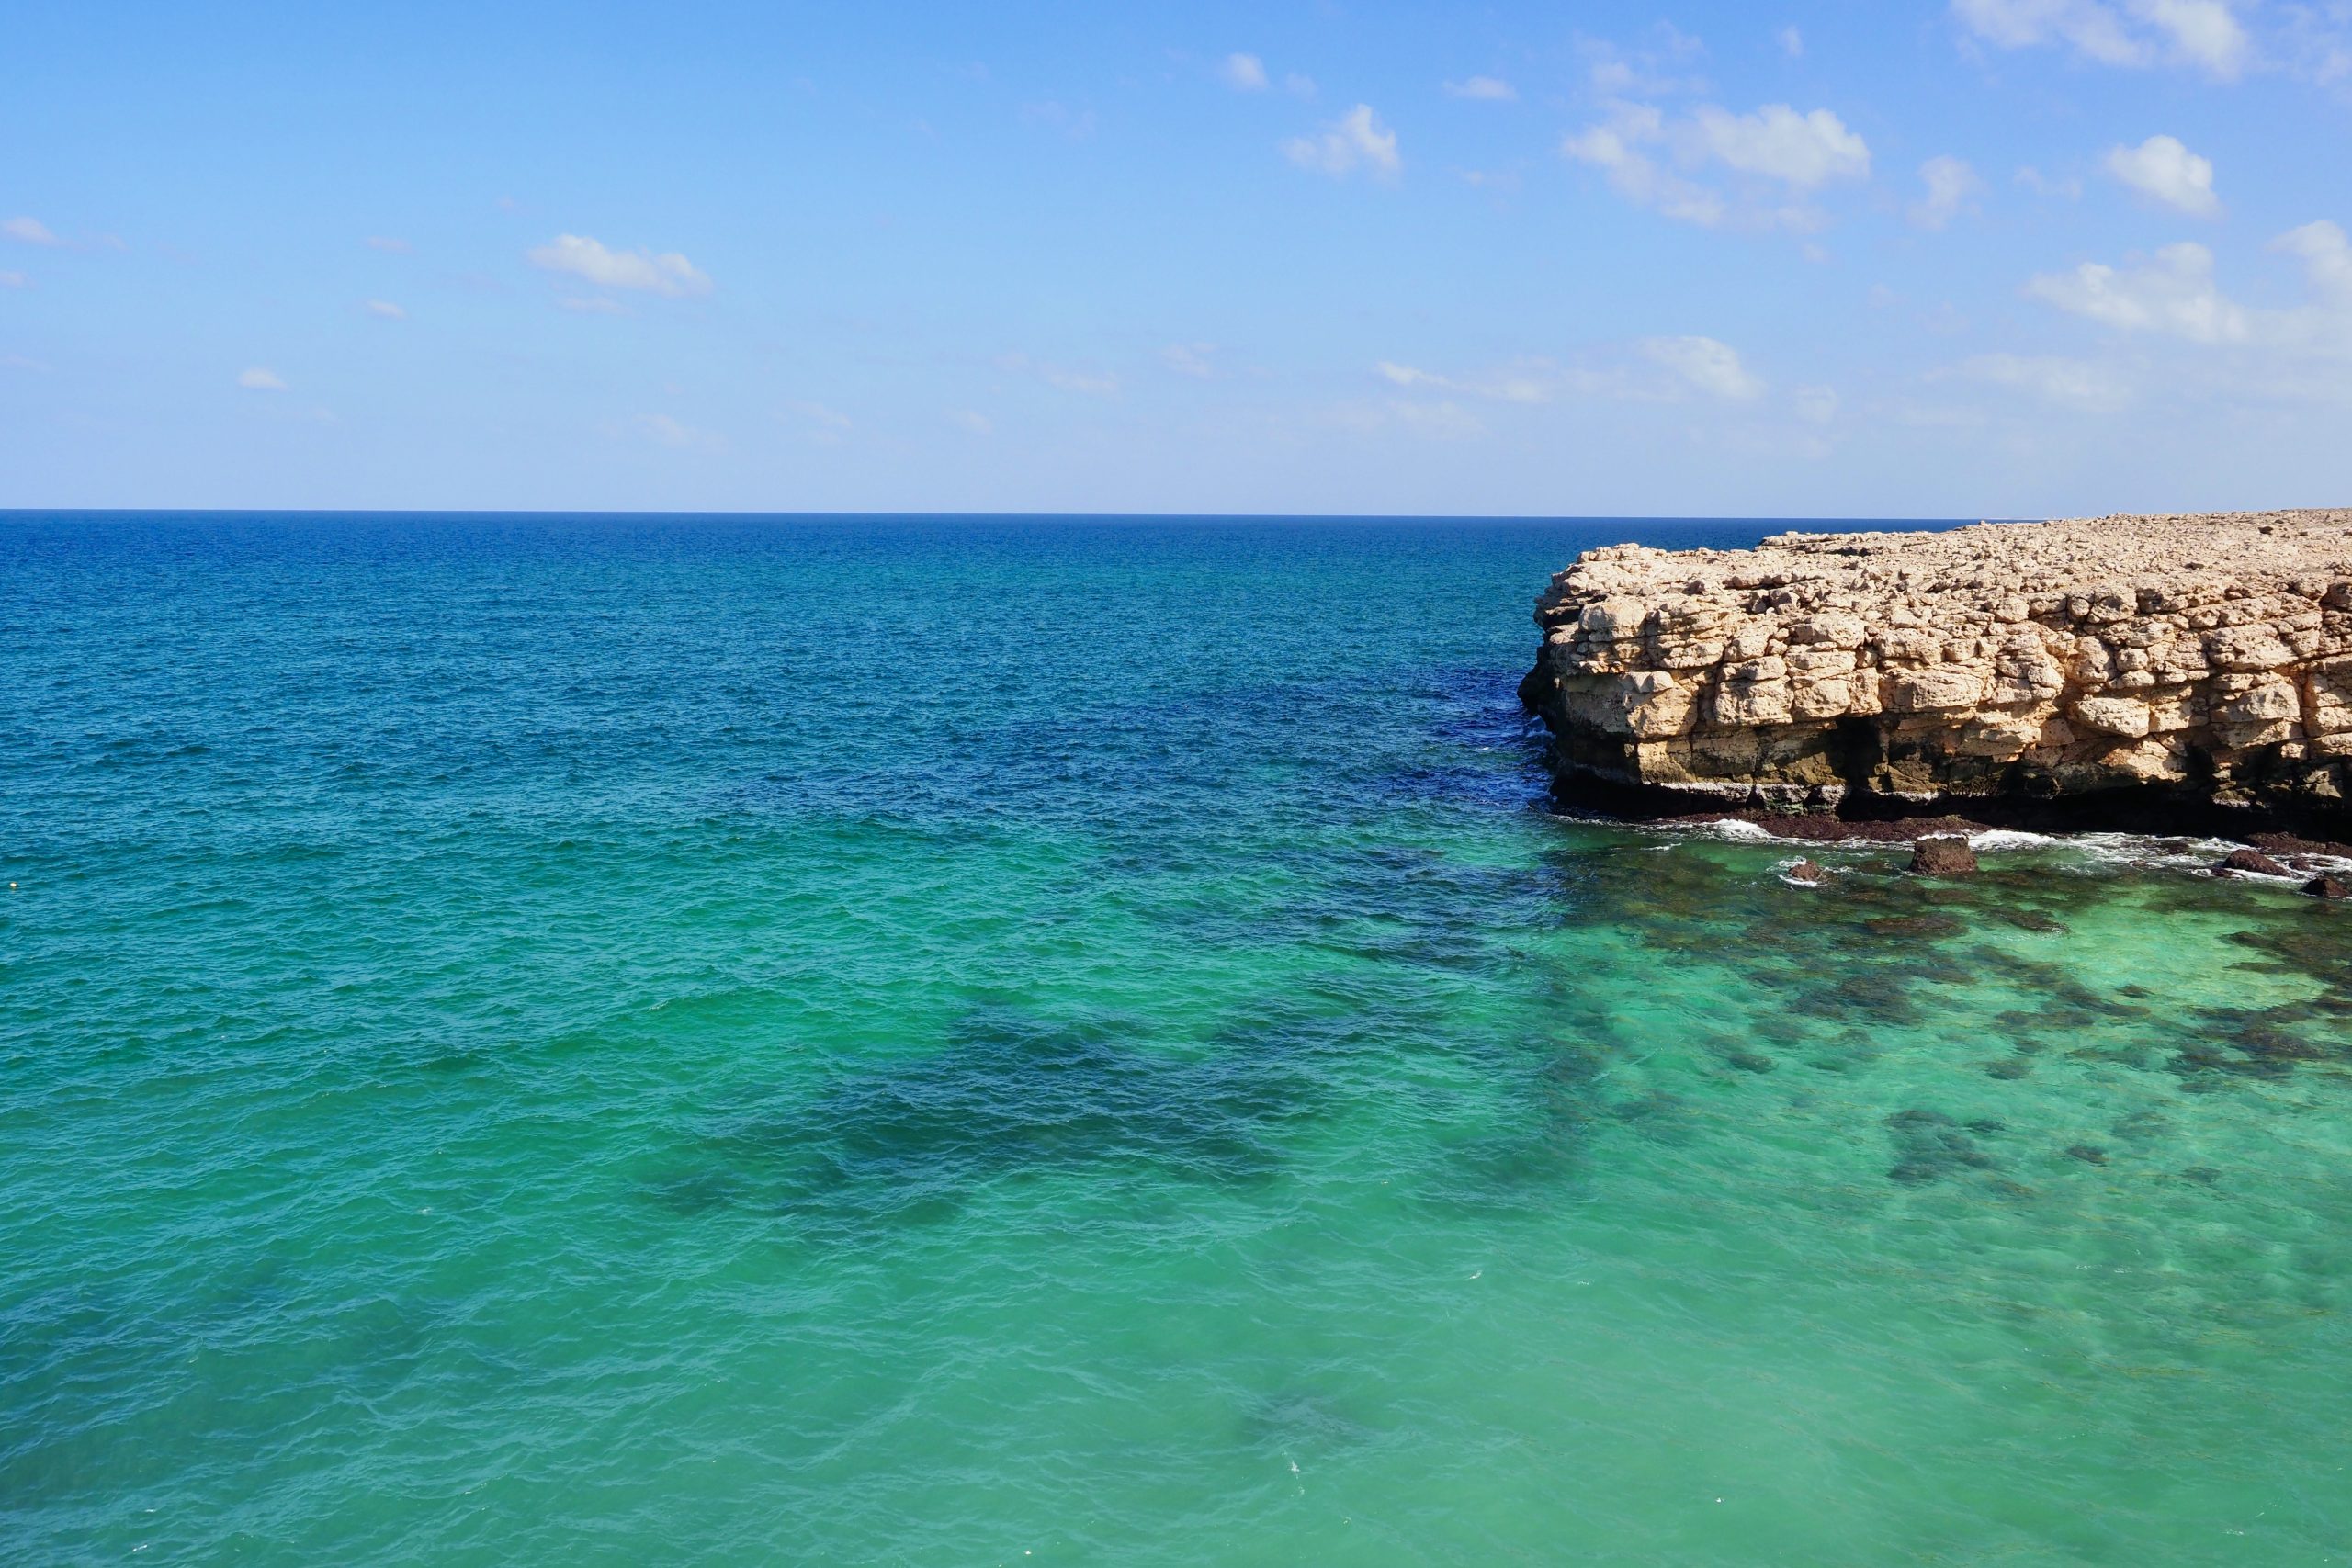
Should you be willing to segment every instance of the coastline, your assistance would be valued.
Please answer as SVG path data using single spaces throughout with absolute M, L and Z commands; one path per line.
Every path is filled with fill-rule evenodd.
M 1792 838 L 1896 837 L 1935 818 L 2039 831 L 2128 830 L 2342 845 L 2352 827 L 2352 511 L 1989 523 L 1942 533 L 1779 534 L 1747 550 L 1665 550 L 1627 544 L 1588 552 L 1555 577 L 1535 610 L 1545 640 L 1519 695 L 1551 731 L 1547 757 L 1558 802 L 1636 820 L 1727 816 L 1753 819 Z

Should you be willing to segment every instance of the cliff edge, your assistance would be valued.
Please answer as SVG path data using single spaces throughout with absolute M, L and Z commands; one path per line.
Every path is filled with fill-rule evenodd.
M 2258 818 L 2352 838 L 2352 510 L 2111 518 L 1973 525 L 1952 531 L 1777 535 L 1749 551 L 1670 551 L 1629 545 L 1590 551 L 1555 577 L 1536 608 L 1545 641 L 1521 695 L 1551 728 L 1554 772 L 1563 795 L 1685 811 L 1705 805 L 1876 817 L 1981 805 L 2059 807 L 2087 823 L 2108 811 Z

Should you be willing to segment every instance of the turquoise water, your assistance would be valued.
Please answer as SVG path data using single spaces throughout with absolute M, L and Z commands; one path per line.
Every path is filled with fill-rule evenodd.
M 1776 847 L 1575 822 L 1548 813 L 1511 688 L 1532 653 L 1532 598 L 1577 548 L 1622 538 L 1741 545 L 1768 525 L 16 518 L 0 520 L 0 1559 L 12 1562 L 2313 1563 L 2352 1562 L 2352 922 L 2314 901 L 2047 843 L 1996 852 L 1974 884 L 1912 883 L 1885 849 L 1831 852 L 1826 888 L 1784 884 Z

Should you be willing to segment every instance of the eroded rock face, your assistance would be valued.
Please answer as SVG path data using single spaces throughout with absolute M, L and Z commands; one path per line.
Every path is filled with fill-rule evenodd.
M 1943 533 L 1783 534 L 1749 551 L 1669 551 L 1626 545 L 1589 552 L 1555 578 L 1536 609 L 1545 643 L 1521 694 L 1552 728 L 1555 766 L 1566 787 L 1590 781 L 1792 810 L 1996 796 L 2040 800 L 2124 791 L 2230 806 L 2263 806 L 2342 830 L 2352 820 L 2352 510 L 2106 519 L 1974 526 Z

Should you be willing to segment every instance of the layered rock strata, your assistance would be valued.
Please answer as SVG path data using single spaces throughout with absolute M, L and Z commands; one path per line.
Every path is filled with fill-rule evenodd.
M 1876 814 L 1988 802 L 2133 801 L 2244 807 L 2352 837 L 2352 510 L 2104 519 L 1978 525 L 1938 533 L 1781 534 L 1747 551 L 1670 551 L 1628 545 L 1589 552 L 1555 578 L 1536 610 L 1545 642 L 1521 694 L 1549 726 L 1562 790 L 1634 791 L 1688 811 L 1698 798 L 1753 808 Z

